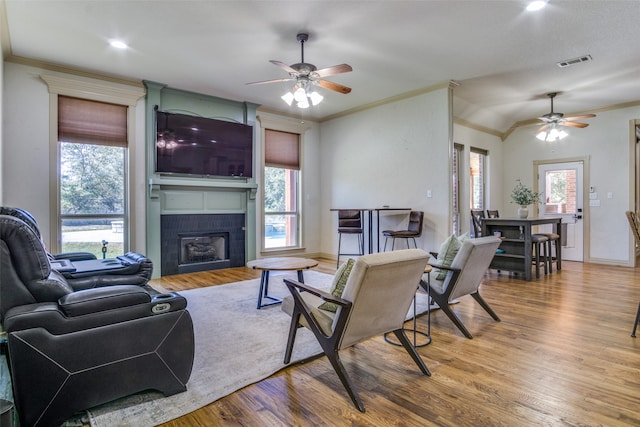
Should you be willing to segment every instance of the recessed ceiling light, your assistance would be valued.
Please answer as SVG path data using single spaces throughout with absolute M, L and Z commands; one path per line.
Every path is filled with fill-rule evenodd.
M 127 49 L 128 47 L 128 45 L 122 41 L 114 39 L 109 42 L 112 47 L 119 49 Z
M 526 8 L 527 11 L 536 11 L 540 10 L 546 6 L 547 2 L 548 1 L 542 0 L 535 0 L 537 1 L 533 1 L 529 2 Z

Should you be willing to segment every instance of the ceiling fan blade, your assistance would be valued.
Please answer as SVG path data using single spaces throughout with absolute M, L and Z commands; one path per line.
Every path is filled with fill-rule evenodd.
M 537 134 L 543 131 L 547 130 L 548 126 L 549 125 L 544 125 L 542 126 L 536 130 L 535 134 Z
M 582 123 L 567 121 L 563 123 L 562 124 L 562 125 L 567 126 L 580 128 L 584 128 L 590 125 L 586 124 L 587 123 Z
M 597 116 L 594 114 L 584 114 L 586 115 L 582 115 L 569 117 L 563 118 L 568 121 L 572 121 L 578 119 L 592 118 Z
M 340 64 L 318 70 L 312 73 L 318 75 L 318 77 L 325 77 L 329 76 L 348 72 L 352 72 L 352 67 L 347 64 Z
M 270 60 L 271 63 L 283 69 L 289 73 L 297 75 L 298 73 L 298 71 L 286 64 L 282 62 L 274 60 Z
M 262 84 L 273 83 L 291 81 L 296 79 L 292 78 L 280 78 L 282 79 L 277 79 L 261 81 L 246 83 L 248 85 L 253 85 Z
M 341 93 L 346 94 L 350 93 L 352 89 L 348 87 L 332 82 L 324 80 L 317 80 L 313 82 L 321 87 Z

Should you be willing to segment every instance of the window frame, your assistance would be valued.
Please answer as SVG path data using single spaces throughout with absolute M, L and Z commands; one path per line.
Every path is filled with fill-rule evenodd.
M 141 86 L 130 85 L 113 81 L 100 80 L 84 76 L 53 74 L 43 74 L 39 77 L 48 85 L 50 119 L 49 124 L 50 154 L 49 158 L 50 172 L 49 187 L 50 201 L 50 222 L 49 251 L 54 252 L 59 252 L 62 245 L 60 202 L 60 145 L 58 141 L 58 95 L 127 106 L 127 142 L 125 173 L 125 204 L 126 208 L 124 214 L 127 219 L 124 234 L 125 248 L 136 248 L 135 233 L 136 228 L 135 219 L 136 206 L 133 183 L 133 167 L 135 156 L 135 141 L 136 105 L 139 99 L 145 96 L 145 89 Z
M 305 236 L 304 232 L 305 224 L 304 204 L 302 196 L 304 193 L 304 180 L 305 158 L 304 154 L 305 142 L 305 133 L 311 126 L 306 123 L 273 116 L 266 114 L 256 116 L 260 126 L 261 141 L 260 148 L 260 164 L 259 177 L 261 185 L 259 194 L 261 202 L 256 204 L 260 214 L 257 217 L 257 225 L 259 246 L 261 253 L 269 253 L 298 251 L 304 249 L 304 242 Z M 265 136 L 267 128 L 270 130 L 298 134 L 299 162 L 299 166 L 297 184 L 297 245 L 274 248 L 265 248 L 265 243 L 264 238 L 266 229 L 265 222 L 264 190 L 265 168 Z
M 486 188 L 487 176 L 486 171 L 488 151 L 486 150 L 474 147 L 470 147 L 469 162 L 469 205 L 470 209 L 479 209 L 484 210 L 486 206 Z M 474 206 L 473 201 L 473 196 L 474 188 L 472 180 L 473 175 L 471 172 L 471 154 L 476 154 L 480 156 L 479 167 L 479 171 L 481 179 L 480 188 L 480 206 Z

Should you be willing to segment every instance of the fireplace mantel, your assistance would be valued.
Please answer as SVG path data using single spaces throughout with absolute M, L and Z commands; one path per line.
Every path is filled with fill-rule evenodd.
M 235 179 L 214 179 L 196 178 L 158 175 L 153 177 L 149 181 L 149 188 L 151 194 L 162 189 L 174 187 L 199 187 L 216 188 L 244 190 L 252 190 L 255 192 L 257 189 L 257 184 L 248 180 L 243 178 Z

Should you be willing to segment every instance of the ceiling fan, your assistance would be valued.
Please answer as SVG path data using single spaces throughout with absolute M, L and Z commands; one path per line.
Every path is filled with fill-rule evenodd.
M 306 33 L 297 34 L 297 39 L 301 46 L 301 62 L 296 64 L 288 65 L 282 62 L 274 60 L 269 61 L 289 73 L 289 77 L 285 78 L 246 83 L 250 85 L 292 81 L 296 82 L 291 92 L 282 97 L 290 106 L 294 99 L 297 101 L 300 108 L 305 108 L 309 106 L 306 98 L 309 97 L 314 106 L 322 100 L 322 96 L 315 92 L 309 92 L 313 86 L 317 86 L 344 94 L 351 93 L 351 88 L 332 82 L 322 79 L 325 77 L 353 71 L 352 67 L 347 64 L 341 64 L 321 69 L 317 69 L 315 65 L 304 62 L 304 44 L 310 36 Z
M 547 141 L 561 139 L 568 135 L 561 127 L 564 126 L 583 128 L 588 127 L 587 123 L 576 122 L 575 120 L 596 117 L 596 114 L 588 114 L 570 117 L 564 117 L 563 113 L 554 112 L 553 106 L 554 98 L 559 94 L 556 92 L 546 93 L 551 102 L 551 111 L 538 118 L 540 120 L 544 123 L 536 132 L 536 136 L 538 139 Z

